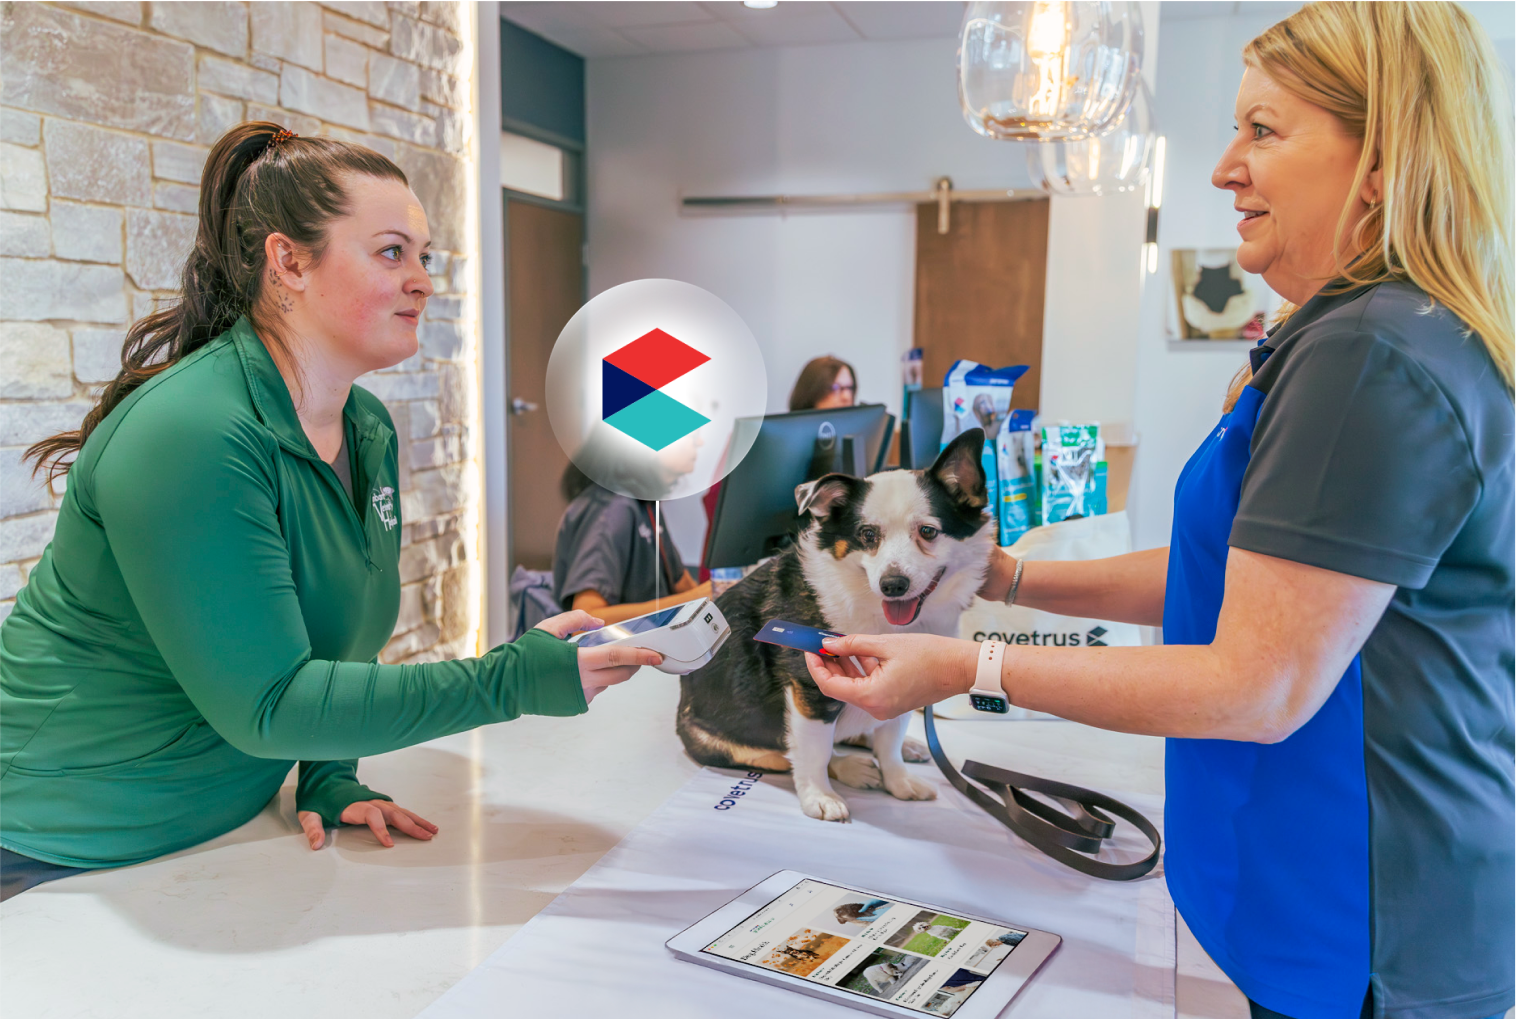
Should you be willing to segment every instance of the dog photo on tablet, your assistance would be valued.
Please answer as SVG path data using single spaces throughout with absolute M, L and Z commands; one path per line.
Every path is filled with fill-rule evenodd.
M 709 664 L 682 678 L 676 729 L 689 755 L 702 765 L 792 773 L 801 808 L 811 818 L 846 822 L 850 809 L 828 779 L 859 789 L 882 789 L 902 800 L 923 800 L 935 797 L 934 785 L 911 775 L 903 762 L 928 760 L 925 746 L 906 738 L 907 714 L 882 722 L 860 709 L 826 697 L 812 680 L 801 651 L 753 640 L 767 620 L 779 619 L 844 633 L 926 633 L 957 636 L 959 620 L 983 582 L 995 543 L 995 526 L 987 512 L 987 484 L 981 457 L 985 434 L 976 427 L 957 436 L 926 471 L 885 471 L 863 478 L 833 472 L 796 488 L 796 499 L 804 523 L 794 543 L 716 599 L 732 634 Z M 835 753 L 838 740 L 870 746 L 873 756 Z
M 888 999 L 897 991 L 927 963 L 928 959 L 887 950 L 877 950 L 869 955 L 857 967 L 838 982 L 838 986 L 877 998 Z
M 789 936 L 785 943 L 776 947 L 759 961 L 760 965 L 796 976 L 807 976 L 849 942 L 847 938 L 828 932 L 805 928 Z
M 901 948 L 920 955 L 935 956 L 968 926 L 970 921 L 929 911 L 920 911 L 885 942 L 888 947 Z

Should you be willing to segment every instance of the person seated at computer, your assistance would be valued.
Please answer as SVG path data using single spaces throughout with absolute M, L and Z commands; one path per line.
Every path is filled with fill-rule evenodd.
M 856 374 L 850 364 L 830 355 L 812 359 L 804 366 L 797 379 L 789 398 L 789 410 L 829 409 L 854 406 L 856 399 Z
M 697 584 L 684 564 L 674 542 L 652 501 L 621 494 L 603 487 L 572 462 L 565 468 L 560 489 L 568 504 L 559 524 L 553 563 L 553 597 L 563 608 L 590 611 L 609 624 L 710 595 L 710 582 Z M 621 489 L 651 494 L 670 490 L 676 480 L 694 470 L 700 441 L 698 431 L 645 458 L 598 437 L 591 443 L 610 447 L 599 459 L 582 451 L 578 456 L 589 472 Z

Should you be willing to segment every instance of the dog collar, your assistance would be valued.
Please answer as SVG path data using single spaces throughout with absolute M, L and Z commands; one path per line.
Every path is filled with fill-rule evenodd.
M 1009 701 L 1005 694 L 1001 680 L 1001 666 L 1005 644 L 991 639 L 981 642 L 974 686 L 969 693 L 970 703 L 976 710 L 990 713 L 1005 714 L 1009 712 Z

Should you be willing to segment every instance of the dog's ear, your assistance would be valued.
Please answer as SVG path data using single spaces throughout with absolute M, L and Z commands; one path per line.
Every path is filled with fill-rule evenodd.
M 853 476 L 837 473 L 833 473 L 798 486 L 795 491 L 799 514 L 809 513 L 818 518 L 827 518 L 837 503 L 853 494 L 856 486 L 863 483 Z
M 977 427 L 965 431 L 949 443 L 927 473 L 938 481 L 957 502 L 975 509 L 982 509 L 988 504 L 987 480 L 982 461 L 982 452 L 985 440 L 985 432 Z

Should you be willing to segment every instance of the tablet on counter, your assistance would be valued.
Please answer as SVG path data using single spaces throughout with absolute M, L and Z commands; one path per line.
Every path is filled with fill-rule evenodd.
M 793 871 L 780 871 L 669 940 L 666 945 L 678 958 L 883 1016 L 955 1016 L 959 1019 L 991 1019 L 999 1015 L 1061 943 L 1057 935 L 1010 923 L 816 879 Z

